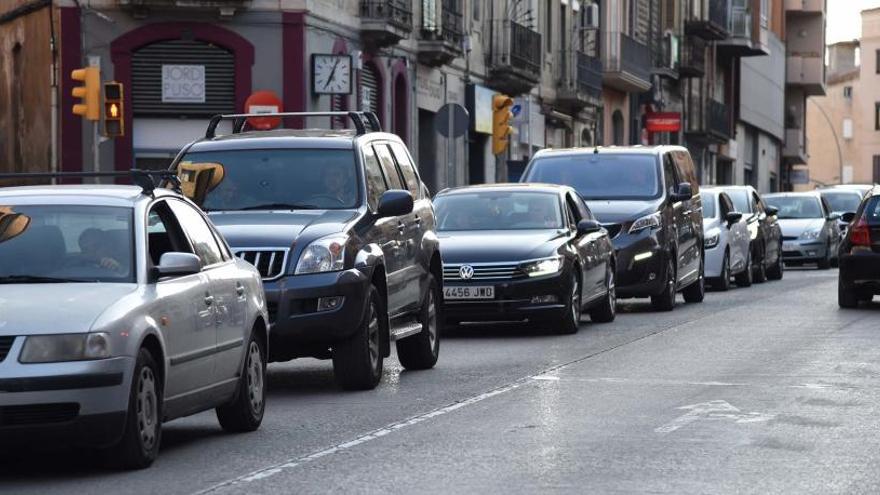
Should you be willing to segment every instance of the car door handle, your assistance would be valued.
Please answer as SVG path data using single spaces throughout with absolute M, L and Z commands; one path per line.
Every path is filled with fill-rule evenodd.
M 212 306 L 214 302 L 214 297 L 210 295 L 206 295 L 204 299 L 204 302 L 206 306 Z
M 236 287 L 236 292 L 238 296 L 243 296 L 245 293 L 245 288 L 242 284 L 238 283 Z
M 405 223 L 401 222 L 398 225 L 398 232 L 402 235 L 405 233 L 406 229 Z

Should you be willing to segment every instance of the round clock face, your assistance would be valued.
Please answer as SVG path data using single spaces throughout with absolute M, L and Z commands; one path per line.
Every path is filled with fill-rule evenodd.
M 313 60 L 313 91 L 318 94 L 351 94 L 351 57 L 347 55 L 314 55 Z

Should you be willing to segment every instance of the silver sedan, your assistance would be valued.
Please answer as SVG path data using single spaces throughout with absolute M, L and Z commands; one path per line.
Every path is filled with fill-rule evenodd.
M 137 468 L 149 466 L 159 451 L 162 422 L 215 407 L 222 428 L 233 431 L 251 431 L 260 425 L 264 409 L 264 379 L 268 337 L 266 307 L 260 276 L 254 267 L 236 258 L 208 220 L 192 203 L 174 192 L 159 190 L 150 193 L 133 186 L 49 186 L 0 189 L 0 446 L 46 438 L 47 443 L 85 445 L 106 449 L 122 467 Z
M 826 199 L 818 192 L 804 192 L 800 193 L 781 193 L 765 195 L 764 199 L 766 203 L 778 209 L 777 217 L 783 233 L 783 259 L 787 264 L 816 263 L 820 269 L 826 269 L 837 263 L 840 234 L 837 224 L 840 216 L 833 213 Z

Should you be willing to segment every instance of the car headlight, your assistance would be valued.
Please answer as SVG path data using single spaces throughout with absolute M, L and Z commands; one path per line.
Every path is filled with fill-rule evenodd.
M 303 251 L 300 257 L 295 270 L 295 274 L 304 274 L 330 272 L 343 270 L 344 265 L 345 247 L 348 241 L 348 237 L 344 235 L 333 235 L 327 237 L 321 238 L 314 241 Z
M 112 356 L 109 334 L 102 332 L 78 334 L 45 335 L 31 336 L 27 337 L 19 359 L 20 363 L 43 363 L 90 360 L 106 359 Z
M 800 236 L 801 239 L 810 240 L 815 240 L 819 238 L 821 234 L 821 229 L 814 230 L 807 230 L 803 232 Z
M 708 249 L 709 248 L 714 248 L 719 244 L 720 240 L 720 232 L 716 231 L 711 231 L 704 237 L 704 247 Z
M 633 233 L 649 228 L 659 228 L 661 225 L 661 216 L 659 212 L 656 212 L 649 215 L 640 218 L 635 221 L 629 229 L 629 233 Z
M 558 273 L 562 269 L 563 263 L 562 257 L 559 256 L 553 257 L 541 259 L 524 263 L 521 267 L 522 271 L 530 277 L 536 277 Z

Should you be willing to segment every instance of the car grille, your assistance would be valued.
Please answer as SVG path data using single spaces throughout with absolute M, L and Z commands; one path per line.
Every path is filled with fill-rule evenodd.
M 54 404 L 24 405 L 0 407 L 0 426 L 13 426 L 55 423 L 69 421 L 77 417 L 80 405 L 76 403 L 58 403 Z
M 796 236 L 783 236 L 782 239 L 784 241 L 793 241 L 798 239 L 798 237 Z
M 234 249 L 235 256 L 254 265 L 258 270 L 264 280 L 272 280 L 280 277 L 283 273 L 289 252 L 289 249 Z
M 622 224 L 601 224 L 607 230 L 609 238 L 613 239 L 619 235 L 622 229 Z
M 0 336 L 0 363 L 5 359 L 11 348 L 15 339 L 15 336 Z
M 479 263 L 471 264 L 464 263 L 460 264 L 444 264 L 443 270 L 443 274 L 444 281 L 451 282 L 490 280 L 499 280 L 512 279 L 524 275 L 519 267 L 519 263 Z M 460 275 L 460 270 L 463 265 L 468 265 L 472 267 L 474 271 L 473 277 L 469 279 L 463 279 Z

